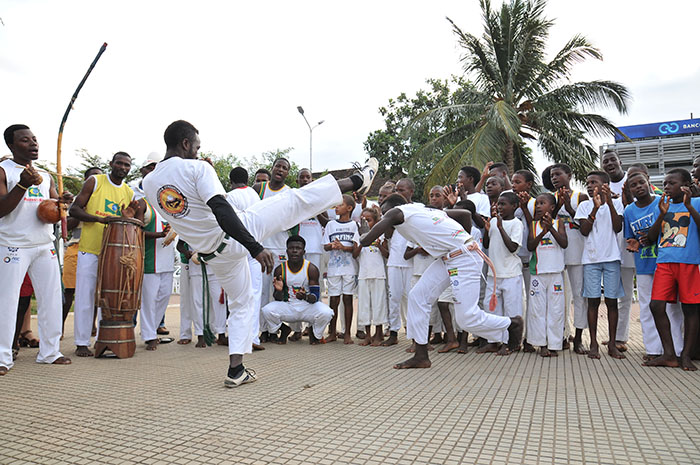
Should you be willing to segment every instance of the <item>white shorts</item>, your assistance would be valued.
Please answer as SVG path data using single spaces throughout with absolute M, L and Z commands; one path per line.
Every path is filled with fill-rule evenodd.
M 346 275 L 344 276 L 339 276 L 327 277 L 328 283 L 328 292 L 329 296 L 352 295 L 354 294 L 356 287 L 356 276 L 352 275 Z

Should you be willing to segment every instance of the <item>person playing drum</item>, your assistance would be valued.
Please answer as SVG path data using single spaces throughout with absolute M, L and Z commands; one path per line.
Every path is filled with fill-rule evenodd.
M 93 317 L 99 257 L 105 225 L 114 219 L 122 216 L 133 217 L 138 205 L 133 200 L 133 191 L 124 181 L 131 168 L 131 156 L 125 152 L 116 152 L 110 163 L 110 175 L 103 174 L 92 176 L 86 181 L 70 209 L 70 215 L 83 223 L 83 229 L 81 234 L 77 264 L 75 309 L 74 307 L 74 331 L 77 356 L 86 357 L 94 355 L 89 349 Z

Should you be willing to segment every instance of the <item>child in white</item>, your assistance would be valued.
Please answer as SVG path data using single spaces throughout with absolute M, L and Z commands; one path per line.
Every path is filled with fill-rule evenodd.
M 356 244 L 360 244 L 357 223 L 350 219 L 350 215 L 356 204 L 350 195 L 343 195 L 343 202 L 335 208 L 338 219 L 329 221 L 324 231 L 324 249 L 330 251 L 327 271 L 328 291 L 330 298 L 330 307 L 337 313 L 340 297 L 343 296 L 343 301 L 346 325 L 344 333 L 344 343 L 352 344 L 351 331 L 353 307 L 352 301 L 356 286 L 357 264 L 352 253 Z M 337 339 L 335 334 L 337 318 L 334 317 L 329 326 L 330 333 L 327 341 L 333 341 Z
M 353 256 L 359 259 L 358 290 L 358 331 L 364 327 L 366 335 L 365 340 L 359 344 L 377 346 L 383 341 L 383 326 L 387 324 L 388 311 L 387 304 L 385 258 L 389 256 L 385 240 L 382 236 L 366 247 L 357 246 L 353 252 Z M 361 219 L 365 221 L 370 228 L 379 220 L 379 212 L 373 208 L 366 208 L 362 211 Z M 370 332 L 372 325 L 376 326 L 374 336 Z
M 527 316 L 528 342 L 534 346 L 539 346 L 541 357 L 557 356 L 556 352 L 562 349 L 565 319 L 565 307 L 563 273 L 565 265 L 565 257 L 564 250 L 567 246 L 566 226 L 563 220 L 552 218 L 556 205 L 556 199 L 551 193 L 538 195 L 536 202 L 535 221 L 529 226 L 528 247 L 533 253 L 530 262 L 530 296 Z
M 518 316 L 522 317 L 523 310 L 522 293 L 523 286 L 522 263 L 518 253 L 522 241 L 523 227 L 521 220 L 515 218 L 514 214 L 520 203 L 519 197 L 514 192 L 505 192 L 499 197 L 495 214 L 486 225 L 483 240 L 484 247 L 489 248 L 489 256 L 493 263 L 496 273 L 496 282 L 494 282 L 493 270 L 489 269 L 487 281 L 486 293 L 483 304 L 485 309 L 489 308 L 488 300 L 494 292 L 498 298 L 498 303 L 493 313 L 500 316 L 514 317 Z M 478 352 L 494 352 L 500 349 L 496 346 L 497 340 L 489 340 L 489 344 L 479 349 Z M 503 355 L 507 354 L 507 348 L 503 344 L 499 353 Z M 508 339 L 504 332 L 503 339 Z

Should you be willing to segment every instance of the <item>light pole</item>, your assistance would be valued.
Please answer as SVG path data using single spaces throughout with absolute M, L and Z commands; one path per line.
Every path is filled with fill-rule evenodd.
M 325 120 L 320 120 L 316 125 L 312 127 L 304 114 L 304 110 L 301 106 L 297 106 L 297 111 L 301 114 L 309 128 L 310 137 L 309 150 L 309 169 L 313 174 L 312 165 L 312 130 L 324 123 Z

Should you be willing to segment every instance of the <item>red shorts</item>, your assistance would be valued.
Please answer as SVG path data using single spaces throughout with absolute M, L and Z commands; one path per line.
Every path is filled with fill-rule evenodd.
M 698 265 L 694 264 L 672 263 L 658 263 L 656 269 L 654 276 L 652 290 L 652 300 L 657 300 L 675 303 L 677 299 L 684 304 L 700 304 L 700 270 Z

